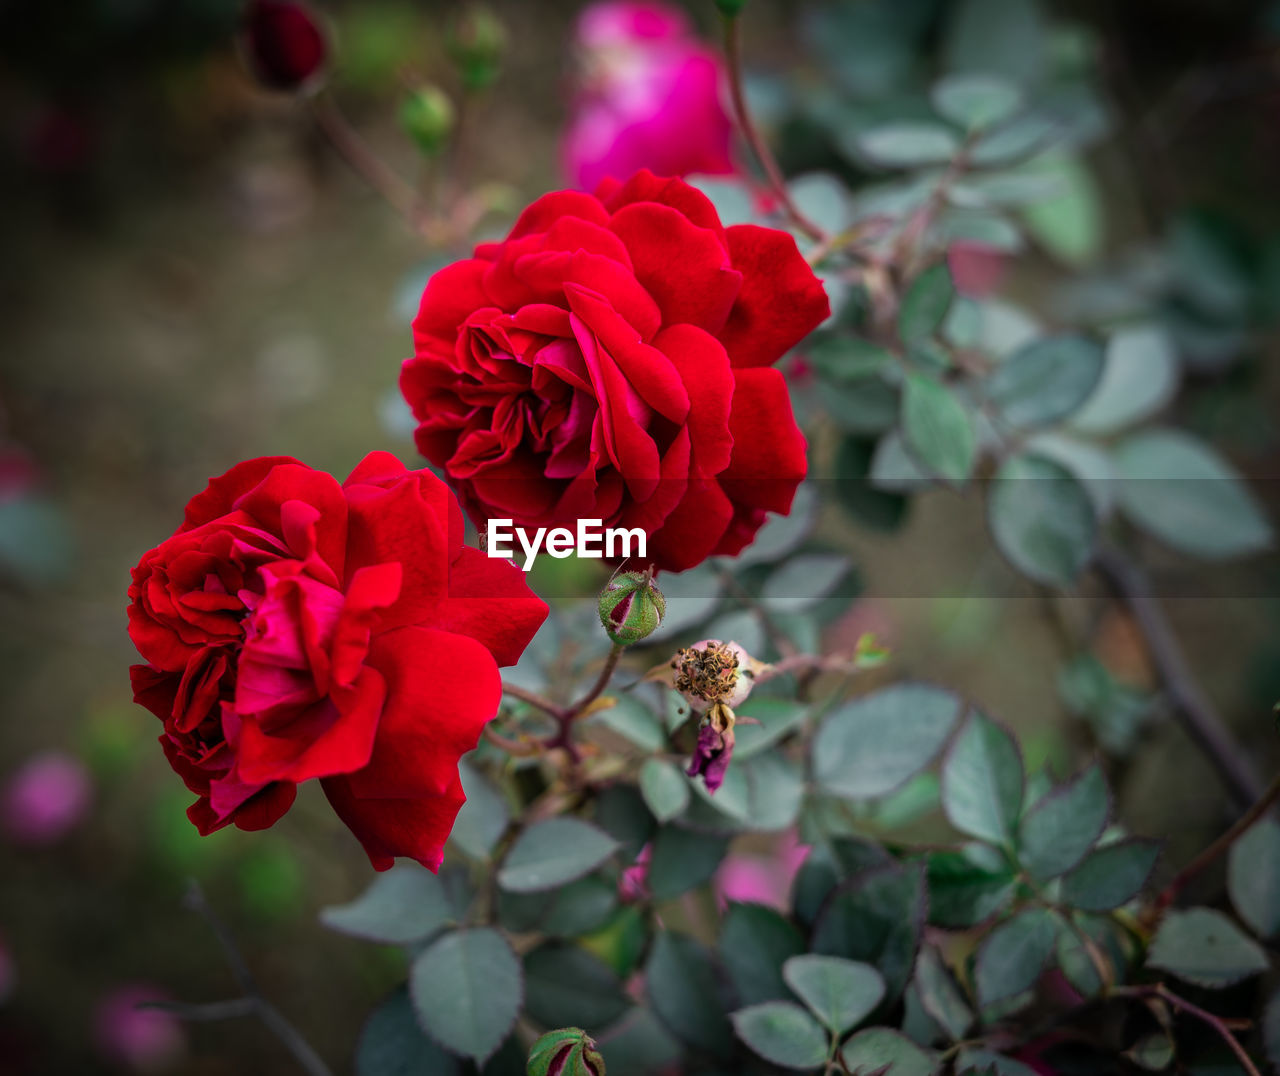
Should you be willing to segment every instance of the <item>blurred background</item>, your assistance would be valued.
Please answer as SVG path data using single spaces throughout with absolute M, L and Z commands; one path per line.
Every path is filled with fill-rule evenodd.
M 287 453 L 340 475 L 377 447 L 417 460 L 395 381 L 424 279 L 459 250 L 416 236 L 335 151 L 298 97 L 261 90 L 236 52 L 236 0 L 0 2 L 0 170 L 4 239 L 0 270 L 0 684 L 0 1073 L 270 1073 L 290 1071 L 286 1053 L 255 1021 L 182 1025 L 134 1014 L 137 998 L 222 999 L 236 990 L 207 925 L 180 905 L 187 878 L 197 877 L 232 927 L 263 986 L 338 1071 L 344 1071 L 364 1013 L 403 976 L 402 957 L 319 929 L 316 909 L 355 896 L 370 874 L 366 857 L 311 787 L 273 831 L 199 837 L 183 815 L 190 798 L 156 746 L 152 716 L 130 702 L 125 611 L 129 568 L 178 524 L 184 503 L 209 477 L 250 456 Z M 857 187 L 866 177 L 839 145 L 842 127 L 909 106 L 908 84 L 959 51 L 983 50 L 992 69 L 1082 73 L 1080 165 L 1066 194 L 1044 209 L 1031 247 L 1006 270 L 1000 292 L 1054 323 L 1081 305 L 1153 290 L 1186 375 L 1176 418 L 1218 446 L 1247 476 L 1277 519 L 1280 458 L 1276 321 L 1280 295 L 1280 7 L 1265 0 L 1143 0 L 1043 3 L 1026 0 L 750 0 L 745 27 L 751 93 L 788 174 L 824 170 Z M 1152 674 L 1134 627 L 1119 613 L 1096 627 L 1098 668 L 1063 677 L 1053 619 L 990 547 L 979 504 L 940 491 L 920 498 L 892 534 L 863 527 L 830 505 L 820 525 L 824 540 L 854 555 L 863 593 L 828 630 L 832 646 L 873 629 L 893 648 L 892 675 L 919 673 L 971 695 L 1022 732 L 1029 757 L 1065 771 L 1116 722 L 1153 718 L 1115 748 L 1123 818 L 1134 830 L 1170 836 L 1169 861 L 1179 862 L 1222 824 L 1226 802 L 1211 771 L 1151 701 Z M 469 101 L 464 148 L 469 185 L 496 184 L 480 232 L 500 232 L 520 204 L 568 183 L 559 143 L 574 102 L 573 28 L 582 3 L 496 0 L 489 6 L 508 30 L 499 79 Z M 1259 763 L 1277 764 L 1272 709 L 1280 695 L 1280 574 L 1275 555 L 1208 567 L 1156 555 L 1161 596 L 1206 689 Z M 396 119 L 407 89 L 427 79 L 456 97 L 458 77 L 442 45 L 461 5 L 427 0 L 324 0 L 335 47 L 327 92 L 377 154 L 412 183 L 430 183 L 430 168 Z M 711 0 L 680 4 L 708 37 L 718 22 Z

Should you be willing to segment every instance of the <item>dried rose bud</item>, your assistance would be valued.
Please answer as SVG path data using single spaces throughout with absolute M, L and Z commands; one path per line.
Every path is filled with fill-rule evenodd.
M 641 641 L 658 628 L 666 612 L 665 598 L 646 572 L 625 572 L 611 579 L 600 595 L 598 606 L 601 622 L 608 636 L 615 644 L 628 645 Z
M 399 113 L 399 120 L 402 128 L 412 139 L 424 155 L 433 156 L 444 147 L 454 126 L 455 110 L 452 101 L 438 86 L 426 85 L 411 91 L 402 104 Z
M 276 90 L 297 91 L 310 87 L 322 73 L 328 57 L 328 44 L 318 16 L 309 6 L 296 0 L 250 0 L 244 15 L 242 39 L 246 60 L 255 77 L 266 86 Z
M 690 777 L 702 775 L 708 792 L 714 793 L 722 784 L 730 762 L 734 745 L 733 714 L 727 707 L 718 704 L 700 726 L 696 749 L 687 772 Z
M 750 694 L 758 665 L 738 643 L 713 640 L 703 640 L 677 652 L 672 664 L 675 671 L 674 687 L 688 702 L 695 713 L 704 714 L 718 703 L 732 709 L 742 704 Z
M 526 1070 L 528 1076 L 605 1076 L 605 1065 L 594 1041 L 583 1030 L 576 1028 L 564 1028 L 546 1033 L 531 1047 Z

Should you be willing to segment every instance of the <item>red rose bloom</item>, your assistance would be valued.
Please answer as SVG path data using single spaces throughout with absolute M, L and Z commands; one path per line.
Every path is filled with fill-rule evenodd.
M 805 442 L 794 421 L 785 380 L 769 366 L 825 319 L 830 307 L 821 285 L 786 232 L 752 225 L 723 227 L 710 200 L 684 182 L 641 171 L 624 184 L 607 179 L 593 195 L 568 191 L 549 193 L 526 209 L 504 241 L 478 245 L 474 256 L 435 273 L 427 285 L 414 326 L 415 356 L 405 362 L 400 385 L 418 421 L 417 446 L 445 472 L 477 524 L 496 516 L 526 527 L 566 525 L 587 517 L 648 532 L 648 558 L 666 570 L 687 569 L 713 554 L 733 555 L 750 541 L 770 511 L 786 513 L 806 470 Z
M 129 633 L 147 664 L 131 668 L 135 697 L 165 723 L 160 741 L 173 768 L 199 798 L 187 813 L 203 835 L 232 822 L 244 830 L 269 827 L 290 808 L 298 782 L 319 777 L 328 799 L 381 871 L 402 854 L 436 870 L 463 796 L 456 761 L 476 745 L 482 726 L 496 713 L 502 693 L 498 665 L 514 663 L 546 616 L 547 606 L 529 591 L 519 570 L 463 545 L 463 520 L 452 493 L 428 471 L 408 471 L 388 453 L 372 453 L 344 483 L 288 457 L 255 459 L 234 467 L 188 503 L 184 525 L 137 564 L 130 589 Z

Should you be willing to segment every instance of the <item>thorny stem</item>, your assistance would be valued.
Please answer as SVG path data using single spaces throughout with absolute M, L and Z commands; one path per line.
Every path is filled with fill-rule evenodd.
M 1270 785 L 1246 812 L 1224 833 L 1198 854 L 1192 862 L 1182 869 L 1157 897 L 1155 907 L 1157 914 L 1169 906 L 1183 889 L 1207 867 L 1225 853 L 1236 840 L 1265 814 L 1280 798 L 1280 775 Z
M 1252 803 L 1263 794 L 1262 785 L 1247 757 L 1235 742 L 1228 728 L 1193 676 L 1180 646 L 1142 570 L 1116 549 L 1102 549 L 1093 561 L 1095 569 L 1112 594 L 1135 617 L 1172 709 L 1185 730 L 1210 761 L 1235 799 L 1242 805 Z
M 1113 996 L 1144 997 L 1155 997 L 1161 999 L 1173 1008 L 1199 1020 L 1214 1030 L 1230 1048 L 1248 1076 L 1262 1076 L 1247 1053 L 1232 1033 L 1227 1023 L 1220 1018 L 1173 993 L 1162 983 L 1151 985 L 1125 986 L 1114 988 Z
M 817 242 L 826 242 L 827 233 L 801 212 L 790 196 L 779 167 L 769 147 L 760 134 L 749 111 L 745 98 L 741 57 L 741 41 L 740 18 L 733 16 L 724 16 L 724 40 L 731 96 L 736 119 L 743 135 L 760 164 L 779 203 L 799 229 Z
M 183 903 L 203 917 L 217 938 L 232 973 L 245 996 L 240 1000 L 243 1007 L 233 1007 L 233 1002 L 216 1002 L 208 1006 L 193 1006 L 197 1010 L 203 1010 L 204 1014 L 189 1017 L 196 1019 L 214 1019 L 255 1013 L 290 1052 L 309 1076 L 332 1076 L 331 1070 L 301 1034 L 262 994 L 225 923 L 216 915 L 198 883 L 192 880 Z M 171 1009 L 177 1016 L 187 1016 L 187 1012 Z M 218 1009 L 222 1010 L 221 1015 L 210 1015 Z

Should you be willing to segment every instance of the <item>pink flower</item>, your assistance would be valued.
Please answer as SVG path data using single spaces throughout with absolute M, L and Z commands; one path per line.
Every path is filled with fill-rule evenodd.
M 695 37 L 684 12 L 663 3 L 646 0 L 608 0 L 588 6 L 577 23 L 578 73 L 573 113 L 562 143 L 562 165 L 569 179 L 582 189 L 592 189 L 606 177 L 624 178 L 645 167 L 663 176 L 683 176 L 691 173 L 726 174 L 735 171 L 731 153 L 732 126 L 721 96 L 723 73 L 718 54 Z
M 733 854 L 727 857 L 717 872 L 715 887 L 721 902 L 735 901 L 762 904 L 784 911 L 788 908 L 790 892 L 795 875 L 810 850 L 808 846 L 799 844 L 794 832 L 789 830 L 770 855 L 764 856 Z
M 645 844 L 633 864 L 623 870 L 618 885 L 618 896 L 621 901 L 631 903 L 644 900 L 648 895 L 648 874 L 652 851 L 652 844 Z
M 964 296 L 977 299 L 986 298 L 998 290 L 1003 280 L 1009 259 L 1005 252 L 982 242 L 959 240 L 952 243 L 947 252 L 947 260 L 956 290 Z
M 89 806 L 91 795 L 90 780 L 82 764 L 73 757 L 57 752 L 50 752 L 31 757 L 9 780 L 0 803 L 0 820 L 10 837 L 19 844 L 38 845 L 53 843 L 61 838 L 81 821 Z
M 185 1051 L 186 1037 L 177 1019 L 165 1012 L 138 1007 L 143 1002 L 169 1000 L 164 992 L 146 984 L 127 984 L 117 988 L 99 1002 L 94 1012 L 93 1025 L 94 1039 L 103 1056 L 136 1072 L 153 1073 L 172 1068 Z

